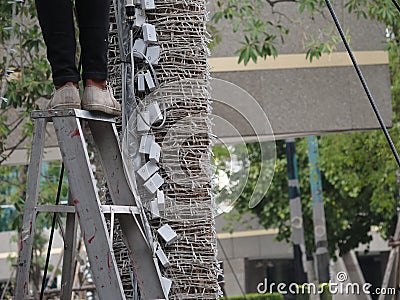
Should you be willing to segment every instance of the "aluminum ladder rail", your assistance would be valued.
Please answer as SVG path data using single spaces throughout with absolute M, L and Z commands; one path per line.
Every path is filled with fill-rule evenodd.
M 24 209 L 23 224 L 19 246 L 19 255 L 17 263 L 16 299 L 27 299 L 29 295 L 29 272 L 31 260 L 36 216 L 38 212 L 62 212 L 67 213 L 66 225 L 64 239 L 64 254 L 61 285 L 61 300 L 71 299 L 77 222 L 80 225 L 96 288 L 100 299 L 106 300 L 113 299 L 126 299 L 112 248 L 112 229 L 109 235 L 104 214 L 110 212 L 112 221 L 115 214 L 120 223 L 124 238 L 124 242 L 128 249 L 135 277 L 138 284 L 142 299 L 168 299 L 168 292 L 164 292 L 163 281 L 157 261 L 144 235 L 134 197 L 130 189 L 124 173 L 122 160 L 114 118 L 103 114 L 74 109 L 33 111 L 31 117 L 34 121 L 34 130 L 27 184 L 27 193 Z M 46 127 L 48 122 L 53 122 L 66 171 L 69 184 L 69 205 L 38 205 L 39 186 Z M 91 134 L 98 150 L 113 203 L 113 205 L 101 205 L 94 181 L 93 173 L 91 169 L 82 129 L 81 121 L 88 122 Z

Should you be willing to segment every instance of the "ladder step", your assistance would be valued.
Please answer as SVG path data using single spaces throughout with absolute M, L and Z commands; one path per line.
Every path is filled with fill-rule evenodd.
M 139 214 L 139 211 L 137 207 L 135 206 L 131 206 L 113 205 L 101 205 L 101 211 L 104 213 L 126 214 Z
M 106 114 L 101 112 L 81 110 L 79 109 L 52 109 L 48 110 L 35 110 L 31 112 L 31 118 L 36 119 L 43 118 L 49 120 L 47 121 L 52 121 L 54 117 L 69 117 L 74 116 L 81 119 L 92 120 L 107 122 L 115 123 L 116 121 L 115 117 Z
M 101 205 L 101 211 L 104 213 L 126 214 L 139 214 L 139 210 L 136 206 L 132 206 L 112 205 Z M 61 205 L 40 205 L 35 207 L 35 211 L 38 212 L 59 213 L 75 213 L 76 211 L 75 207 L 73 206 Z
M 60 205 L 40 205 L 35 207 L 35 211 L 38 212 L 43 212 L 62 213 L 75 213 L 76 211 L 75 207 L 74 206 Z

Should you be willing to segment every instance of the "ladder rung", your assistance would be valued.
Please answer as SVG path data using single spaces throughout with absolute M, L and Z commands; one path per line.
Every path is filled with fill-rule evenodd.
M 138 208 L 135 206 L 131 206 L 111 205 L 101 205 L 101 209 L 103 213 L 111 213 L 111 211 L 116 214 L 139 214 Z M 76 211 L 74 206 L 58 205 L 38 205 L 40 206 L 35 207 L 36 212 L 45 212 L 70 213 L 75 213 Z
M 115 117 L 113 117 L 104 113 L 99 112 L 82 110 L 78 109 L 51 109 L 49 110 L 36 110 L 31 112 L 31 118 L 33 119 L 44 118 L 49 120 L 47 121 L 52 121 L 52 118 L 57 117 L 63 117 L 74 116 L 78 118 L 83 119 L 108 122 L 116 123 Z
M 103 213 L 111 213 L 111 210 L 113 213 L 120 214 L 139 214 L 138 208 L 135 206 L 130 206 L 112 205 L 101 205 L 101 209 Z
M 36 207 L 35 208 L 36 212 L 47 212 L 68 213 L 75 213 L 76 211 L 74 206 L 60 205 L 40 205 Z

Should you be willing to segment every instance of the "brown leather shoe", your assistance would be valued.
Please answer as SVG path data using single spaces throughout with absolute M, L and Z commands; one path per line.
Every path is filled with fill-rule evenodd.
M 100 111 L 108 114 L 117 116 L 121 115 L 121 106 L 114 97 L 111 87 L 109 87 L 105 90 L 95 86 L 86 86 L 83 93 L 82 102 L 82 109 L 92 111 Z
M 49 109 L 58 109 L 73 108 L 80 109 L 81 107 L 81 100 L 79 94 L 79 89 L 72 85 L 66 85 L 56 90 L 55 91 L 47 107 Z

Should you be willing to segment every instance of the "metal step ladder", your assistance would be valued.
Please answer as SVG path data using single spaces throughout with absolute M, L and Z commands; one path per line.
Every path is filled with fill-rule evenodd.
M 79 222 L 97 291 L 100 299 L 125 299 L 125 297 L 112 246 L 112 231 L 108 232 L 104 214 L 110 213 L 112 222 L 114 215 L 118 218 L 129 253 L 134 273 L 142 299 L 168 299 L 167 287 L 163 287 L 163 281 L 156 257 L 143 232 L 143 227 L 133 194 L 125 177 L 115 124 L 115 119 L 107 115 L 75 109 L 36 111 L 32 112 L 31 117 L 34 121 L 34 131 L 28 175 L 26 198 L 17 267 L 16 299 L 27 299 L 29 292 L 29 273 L 36 215 L 40 212 L 67 213 L 64 241 L 64 254 L 61 285 L 61 300 L 71 299 L 73 279 L 73 268 L 75 256 L 76 229 Z M 69 184 L 70 197 L 67 205 L 38 205 L 39 186 L 46 127 L 48 122 L 53 122 L 67 175 Z M 113 205 L 101 205 L 94 181 L 82 129 L 81 122 L 87 122 L 97 148 L 113 203 Z

